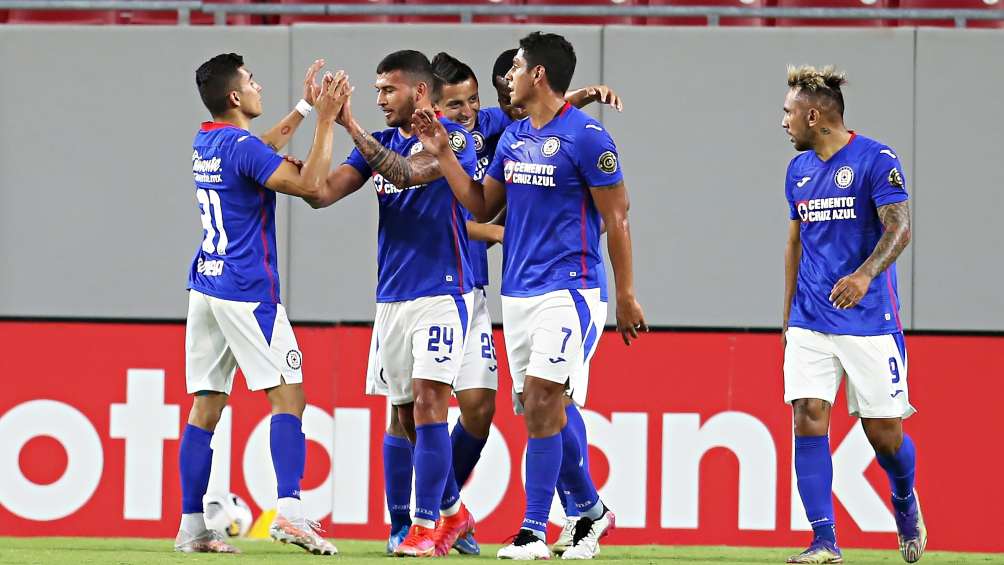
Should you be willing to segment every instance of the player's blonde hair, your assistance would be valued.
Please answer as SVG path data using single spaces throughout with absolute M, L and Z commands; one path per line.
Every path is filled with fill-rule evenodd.
M 846 73 L 837 69 L 830 64 L 819 69 L 811 65 L 803 65 L 799 66 L 787 65 L 787 82 L 789 87 L 801 93 L 829 98 L 836 102 L 838 111 L 842 116 L 844 106 L 841 88 L 847 83 Z

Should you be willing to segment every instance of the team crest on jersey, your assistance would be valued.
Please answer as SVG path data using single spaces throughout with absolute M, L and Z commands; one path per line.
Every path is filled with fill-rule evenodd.
M 542 154 L 546 157 L 550 157 L 557 153 L 560 147 L 560 140 L 556 137 L 548 137 L 545 141 L 541 149 Z
M 473 131 L 472 135 L 474 142 L 474 147 L 476 152 L 480 152 L 484 149 L 485 141 L 484 137 L 482 133 L 477 131 Z
M 853 182 L 854 176 L 854 170 L 849 166 L 843 166 L 837 170 L 834 177 L 834 181 L 837 187 L 844 189 L 850 187 Z
M 409 156 L 414 155 L 422 151 L 424 148 L 423 144 L 419 141 L 412 145 L 412 146 L 409 151 Z
M 607 174 L 614 174 L 617 170 L 617 155 L 611 151 L 606 151 L 600 155 L 597 162 L 597 168 L 601 171 Z
M 889 184 L 895 187 L 902 188 L 904 187 L 904 183 L 902 175 L 898 169 L 894 167 L 890 171 L 888 176 L 888 180 Z
M 459 153 L 466 148 L 466 138 L 462 132 L 457 130 L 453 130 L 449 135 L 449 144 L 451 148 L 455 153 Z
M 296 370 L 300 370 L 302 362 L 302 357 L 301 353 L 297 350 L 290 350 L 286 356 L 286 360 L 287 364 L 291 369 Z
M 506 182 L 510 182 L 515 168 L 515 162 L 507 159 L 504 163 L 504 177 Z

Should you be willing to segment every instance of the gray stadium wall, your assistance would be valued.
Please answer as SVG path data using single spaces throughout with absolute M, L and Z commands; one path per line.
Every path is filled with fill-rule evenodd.
M 787 217 L 782 180 L 792 149 L 780 127 L 786 63 L 836 64 L 849 72 L 847 124 L 896 148 L 905 164 L 915 217 L 914 241 L 899 263 L 904 324 L 916 330 L 1004 331 L 1004 300 L 998 290 L 1004 271 L 999 255 L 1002 174 L 998 156 L 1004 144 L 1004 116 L 992 99 L 1004 89 L 1004 76 L 987 64 L 1004 59 L 1004 35 L 1000 31 L 887 29 L 861 30 L 668 28 L 575 26 L 559 28 L 574 42 L 580 60 L 573 84 L 608 82 L 625 98 L 625 113 L 593 107 L 618 141 L 631 195 L 637 290 L 651 324 L 669 326 L 762 327 L 779 326 L 783 242 Z M 376 62 L 394 49 L 446 50 L 471 63 L 482 79 L 482 102 L 494 105 L 494 92 L 486 80 L 495 56 L 532 28 L 524 26 L 380 25 L 305 25 L 286 28 L 143 28 L 0 26 L 0 304 L 0 317 L 183 318 L 186 310 L 185 275 L 201 231 L 187 168 L 192 134 L 206 117 L 194 87 L 194 67 L 217 52 L 239 51 L 264 87 L 265 114 L 256 122 L 260 132 L 288 111 L 300 96 L 303 72 L 314 57 L 326 57 L 330 69 L 346 68 L 356 87 L 353 106 L 359 121 L 375 130 L 382 126 L 370 86 Z M 363 321 L 372 320 L 377 209 L 369 184 L 361 192 L 322 212 L 281 196 L 278 214 L 280 267 L 284 300 L 294 321 Z M 288 151 L 302 157 L 309 147 L 313 118 L 303 125 Z M 351 141 L 338 130 L 334 158 L 348 154 Z M 498 279 L 499 249 L 492 250 L 493 278 Z

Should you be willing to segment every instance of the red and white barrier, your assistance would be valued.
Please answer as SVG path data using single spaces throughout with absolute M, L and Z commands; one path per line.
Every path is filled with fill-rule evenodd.
M 618 514 L 618 530 L 609 543 L 714 544 L 797 547 L 807 542 L 807 526 L 792 479 L 790 409 L 782 403 L 780 340 L 777 335 L 738 333 L 656 333 L 625 348 L 616 335 L 605 335 L 594 361 L 586 418 L 593 474 L 604 499 Z M 176 532 L 180 502 L 177 462 L 178 441 L 191 401 L 184 390 L 184 327 L 180 324 L 0 322 L 1 365 L 7 386 L 0 400 L 0 535 L 46 535 L 170 537 Z M 986 401 L 1004 396 L 999 359 L 1004 337 L 909 337 L 911 399 L 920 412 L 906 423 L 918 446 L 918 483 L 934 550 L 1004 551 L 997 515 L 1004 493 L 984 483 L 1004 462 L 994 443 L 1003 428 Z M 302 349 L 308 402 L 303 424 L 309 443 L 303 498 L 309 516 L 324 522 L 335 537 L 379 539 L 386 536 L 380 452 L 386 409 L 383 400 L 362 394 L 370 329 L 357 327 L 299 327 L 296 331 Z M 889 509 L 886 480 L 864 436 L 840 400 L 832 423 L 838 532 L 844 547 L 895 547 L 894 526 Z M 523 511 L 522 471 L 525 430 L 508 406 L 509 382 L 503 347 L 498 347 L 502 380 L 494 430 L 464 498 L 479 520 L 479 540 L 497 542 L 516 531 Z M 275 484 L 268 452 L 268 405 L 262 394 L 247 392 L 240 380 L 214 439 L 212 490 L 237 492 L 257 511 L 274 503 Z

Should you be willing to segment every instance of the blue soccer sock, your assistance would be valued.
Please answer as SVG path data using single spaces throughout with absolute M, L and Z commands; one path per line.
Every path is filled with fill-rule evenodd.
M 188 423 L 183 433 L 179 449 L 179 465 L 182 495 L 182 514 L 203 513 L 203 498 L 206 493 L 211 472 L 212 452 L 210 445 L 213 433 Z
M 897 511 L 904 512 L 911 510 L 913 503 L 913 493 L 915 474 L 916 453 L 914 443 L 909 435 L 904 434 L 901 445 L 895 454 L 891 456 L 877 454 L 877 459 L 880 465 L 886 472 L 889 478 L 892 494 L 892 502 Z
M 463 427 L 462 423 L 458 420 L 451 434 L 454 474 L 457 485 L 461 487 L 465 484 L 480 458 L 483 449 L 487 442 L 487 438 L 478 438 L 472 435 Z
M 795 469 L 799 494 L 816 539 L 823 539 L 835 543 L 835 525 L 832 495 L 832 486 L 833 470 L 828 435 L 820 436 L 795 436 Z
M 562 448 L 562 457 L 559 480 L 581 515 L 594 519 L 601 518 L 603 511 L 603 507 L 599 500 L 598 494 L 585 465 L 585 458 L 581 451 L 581 440 L 572 425 L 567 425 L 561 430 Z
M 414 457 L 416 501 L 415 518 L 435 522 L 439 517 L 439 511 L 448 479 L 454 479 L 451 475 L 451 445 L 447 422 L 428 424 L 416 427 L 417 438 Z M 452 487 L 456 489 L 455 478 Z
M 574 403 L 568 405 L 565 409 L 567 421 L 567 425 L 575 436 L 580 446 L 580 452 L 586 472 L 589 473 L 589 462 L 587 434 L 584 420 L 578 407 Z
M 392 531 L 397 531 L 403 526 L 411 526 L 411 502 L 413 467 L 413 445 L 405 438 L 395 436 L 385 433 L 383 441 L 383 462 L 385 495 L 391 520 Z
M 549 437 L 529 439 L 526 452 L 526 512 L 522 528 L 530 530 L 541 539 L 545 537 L 549 513 L 562 461 L 562 437 L 560 433 Z
M 580 515 L 579 511 L 571 497 L 567 491 L 567 487 L 563 483 L 559 474 L 556 490 L 559 500 L 567 518 L 577 517 Z
M 289 498 L 300 499 L 300 482 L 304 474 L 306 450 L 306 440 L 301 428 L 301 420 L 297 416 L 286 413 L 272 415 L 270 425 L 270 443 L 272 462 L 276 474 L 278 499 Z

